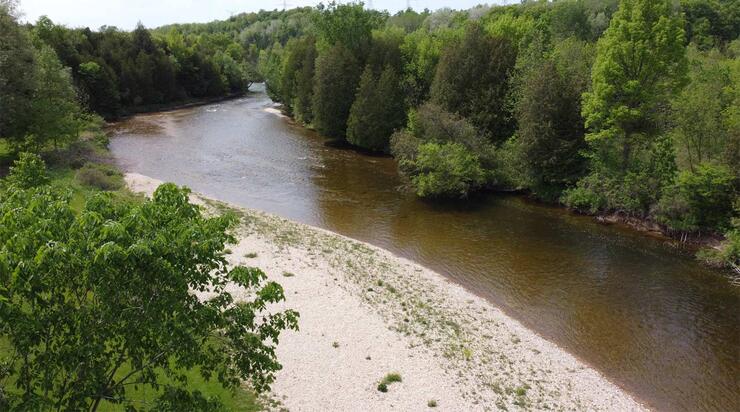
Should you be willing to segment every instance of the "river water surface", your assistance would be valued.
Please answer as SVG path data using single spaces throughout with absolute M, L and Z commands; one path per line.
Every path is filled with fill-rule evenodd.
M 274 105 L 258 85 L 256 92 L 245 98 L 201 107 L 135 117 L 114 126 L 111 147 L 116 159 L 126 170 L 181 184 L 212 197 L 334 231 L 388 249 L 437 271 L 502 308 L 505 312 L 600 370 L 603 374 L 650 406 L 662 410 L 740 410 L 739 364 L 740 338 L 740 288 L 732 285 L 723 274 L 708 269 L 662 242 L 628 231 L 595 223 L 592 219 L 531 203 L 514 196 L 493 195 L 464 205 L 444 205 L 421 201 L 401 190 L 394 160 L 324 146 L 322 138 L 269 111 Z

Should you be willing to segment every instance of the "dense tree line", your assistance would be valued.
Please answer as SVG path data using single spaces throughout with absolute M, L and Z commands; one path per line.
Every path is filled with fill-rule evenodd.
M 107 26 L 94 30 L 87 28 L 70 28 L 56 24 L 47 17 L 42 17 L 32 25 L 22 26 L 8 13 L 4 13 L 3 29 L 9 48 L 5 53 L 16 53 L 4 63 L 9 66 L 2 74 L 18 84 L 12 87 L 30 87 L 34 73 L 21 73 L 26 79 L 16 79 L 12 66 L 26 68 L 31 67 L 30 60 L 48 63 L 49 58 L 58 60 L 71 77 L 74 99 L 83 111 L 95 113 L 107 118 L 114 118 L 127 113 L 152 109 L 163 105 L 190 100 L 224 96 L 246 91 L 250 84 L 262 79 L 256 68 L 260 50 L 277 42 L 284 42 L 302 35 L 310 24 L 311 9 L 298 9 L 285 12 L 264 12 L 239 14 L 227 20 L 203 24 L 170 25 L 150 30 L 140 24 L 131 32 Z M 2 137 L 24 136 L 30 132 L 19 125 L 12 131 L 3 132 Z M 26 112 L 21 101 L 13 105 L 7 97 L 8 111 Z M 8 11 L 15 2 L 4 0 Z M 19 120 L 21 116 L 5 116 Z M 16 88 L 17 95 L 24 94 Z
M 560 202 L 576 210 L 593 213 L 614 213 L 651 220 L 682 234 L 710 231 L 732 233 L 740 179 L 738 104 L 739 2 L 735 0 L 620 0 L 562 0 L 550 2 L 529 1 L 513 6 L 480 6 L 469 10 L 403 11 L 393 15 L 363 9 L 362 4 L 330 4 L 313 10 L 311 26 L 300 37 L 277 42 L 260 53 L 260 67 L 272 98 L 283 103 L 286 112 L 327 136 L 368 150 L 393 153 L 412 190 L 422 197 L 464 197 L 484 189 L 522 189 L 543 200 Z

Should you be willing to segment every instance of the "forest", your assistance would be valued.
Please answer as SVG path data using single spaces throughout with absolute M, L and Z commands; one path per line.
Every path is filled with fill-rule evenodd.
M 613 215 L 655 223 L 682 240 L 722 232 L 728 240 L 721 249 L 703 253 L 706 260 L 737 265 L 740 236 L 738 185 L 740 181 L 740 39 L 740 3 L 733 0 L 646 1 L 642 0 L 568 0 L 560 1 L 527 1 L 511 6 L 480 6 L 469 10 L 405 11 L 393 15 L 363 8 L 362 4 L 318 6 L 303 33 L 260 50 L 259 67 L 273 100 L 281 102 L 287 114 L 330 139 L 370 151 L 393 154 L 410 187 L 419 197 L 465 199 L 489 190 L 520 191 L 546 202 L 557 202 L 582 213 Z

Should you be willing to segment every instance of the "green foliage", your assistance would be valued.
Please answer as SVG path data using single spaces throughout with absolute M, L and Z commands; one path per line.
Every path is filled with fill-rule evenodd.
M 675 184 L 670 189 L 659 205 L 658 217 L 660 221 L 677 230 L 686 231 L 692 231 L 701 228 L 708 228 L 722 230 L 729 226 L 732 213 L 732 203 L 735 197 L 733 185 L 735 176 L 726 166 L 703 163 L 696 167 L 694 172 L 687 170 L 680 173 Z
M 36 83 L 34 68 L 36 56 L 28 32 L 18 24 L 16 15 L 11 3 L 3 1 L 0 5 L 0 38 L 2 42 L 0 49 L 0 137 L 23 137 L 26 131 L 32 98 Z
M 364 58 L 367 54 L 371 44 L 372 30 L 379 28 L 385 23 L 388 15 L 372 10 L 365 10 L 362 3 L 337 4 L 334 0 L 326 5 L 321 4 L 317 7 L 318 13 L 314 20 L 315 27 L 322 50 L 341 44 L 357 59 L 364 63 Z
M 281 83 L 283 78 L 282 73 L 282 63 L 283 47 L 278 43 L 269 49 L 260 51 L 258 67 L 260 72 L 264 77 L 267 93 L 272 100 L 285 103 L 282 94 L 282 87 Z
M 259 269 L 240 267 L 229 269 L 224 256 L 225 245 L 235 240 L 227 231 L 234 221 L 231 217 L 204 218 L 198 208 L 188 202 L 188 191 L 167 183 L 156 190 L 153 199 L 135 204 L 114 202 L 108 193 L 93 196 L 78 216 L 70 209 L 68 194 L 47 186 L 5 190 L 0 199 L 0 335 L 9 343 L 6 371 L 10 378 L 3 380 L 0 388 L 10 409 L 30 409 L 97 410 L 103 400 L 133 410 L 140 406 L 131 396 L 133 385 L 162 390 L 154 408 L 168 410 L 217 409 L 217 402 L 190 390 L 185 379 L 189 371 L 197 369 L 204 380 L 213 380 L 228 388 L 236 388 L 246 379 L 258 390 L 265 390 L 274 378 L 274 372 L 280 368 L 275 357 L 275 345 L 282 330 L 297 327 L 295 312 L 266 313 L 266 306 L 285 300 L 281 286 L 265 281 L 265 275 Z M 224 288 L 232 282 L 253 292 L 249 300 L 236 302 Z
M 694 47 L 690 47 L 689 52 L 691 59 L 690 84 L 674 98 L 671 104 L 673 112 L 674 126 L 673 132 L 680 166 L 693 171 L 695 166 L 704 162 L 732 161 L 733 139 L 737 139 L 738 131 L 737 125 L 733 127 L 729 118 L 733 106 L 737 87 L 732 75 L 732 61 L 727 60 L 716 50 L 706 53 L 699 52 Z
M 391 152 L 397 158 L 400 172 L 409 179 L 416 193 L 424 197 L 453 197 L 462 198 L 479 189 L 492 180 L 496 165 L 496 156 L 492 145 L 465 119 L 450 113 L 433 104 L 426 104 L 411 113 L 407 130 L 395 133 L 391 140 Z
M 683 23 L 668 1 L 623 0 L 603 37 L 598 41 L 596 59 L 592 72 L 592 90 L 584 94 L 582 112 L 589 132 L 585 138 L 589 143 L 590 174 L 573 189 L 564 194 L 563 199 L 566 204 L 579 209 L 619 211 L 643 217 L 648 216 L 652 207 L 660 200 L 663 190 L 673 182 L 676 172 L 674 144 L 665 131 L 666 108 L 672 96 L 679 92 L 686 82 L 687 61 L 685 55 Z
M 518 16 L 509 13 L 499 15 L 494 19 L 489 20 L 486 24 L 485 29 L 487 33 L 494 37 L 505 38 L 515 46 L 526 46 L 529 42 L 535 31 L 535 22 L 532 16 L 524 14 Z
M 642 218 L 649 216 L 653 207 L 660 199 L 665 188 L 671 185 L 675 177 L 676 170 L 672 142 L 663 135 L 649 146 L 640 147 L 639 154 L 634 166 L 623 175 L 611 173 L 601 173 L 596 169 L 579 181 L 576 187 L 565 191 L 561 200 L 567 205 L 575 209 L 592 212 L 603 211 L 615 211 Z M 593 200 L 592 204 L 582 203 L 588 200 Z
M 23 152 L 10 168 L 10 174 L 5 182 L 18 189 L 26 189 L 43 185 L 50 181 L 46 171 L 46 167 L 44 161 L 36 154 Z
M 403 125 L 405 118 L 405 109 L 403 103 L 403 96 L 401 92 L 398 77 L 394 69 L 390 65 L 385 68 L 378 79 L 373 72 L 369 64 L 360 80 L 356 97 L 351 109 L 348 121 L 347 139 L 350 143 L 363 148 L 375 151 L 389 151 L 389 140 L 392 133 Z
M 701 250 L 698 255 L 699 258 L 704 260 L 713 265 L 728 267 L 740 274 L 740 197 L 736 197 L 734 203 L 734 215 L 732 219 L 732 226 L 725 234 L 725 241 L 720 244 L 718 248 L 707 249 Z
M 477 24 L 469 24 L 462 40 L 446 46 L 438 64 L 431 90 L 432 101 L 449 111 L 465 117 L 480 130 L 490 136 L 493 142 L 501 142 L 509 138 L 514 133 L 514 123 L 507 105 L 507 96 L 509 92 L 510 76 L 515 64 L 516 51 L 511 42 L 504 38 L 488 36 Z
M 737 39 L 740 34 L 740 26 L 738 22 L 740 18 L 740 3 L 736 0 L 681 0 L 681 7 L 687 20 L 686 28 L 688 40 L 692 42 L 702 49 L 706 50 Z
M 389 383 L 387 384 L 398 382 L 402 382 L 402 378 L 400 374 L 398 373 L 389 373 L 381 380 L 384 382 Z
M 118 170 L 108 165 L 91 163 L 87 163 L 76 172 L 75 179 L 81 184 L 105 191 L 117 190 L 123 187 L 123 176 Z
M 260 79 L 256 66 L 259 49 L 250 53 L 245 44 L 240 43 L 234 34 L 204 31 L 195 33 L 176 26 L 159 29 L 156 34 L 140 25 L 132 32 L 121 31 L 112 27 L 103 27 L 99 32 L 86 29 L 71 29 L 55 24 L 48 18 L 42 17 L 32 29 L 39 42 L 52 47 L 63 64 L 69 68 L 76 84 L 83 93 L 88 107 L 104 117 L 113 118 L 121 114 L 194 98 L 207 98 L 246 91 L 251 83 Z
M 102 66 L 94 61 L 90 61 L 80 64 L 78 71 L 78 81 L 87 97 L 87 101 L 88 107 L 106 117 L 113 117 L 117 116 L 121 108 L 119 91 L 116 84 L 115 78 L 115 74 L 109 66 Z
M 405 34 L 403 30 L 399 28 L 390 27 L 382 30 L 374 30 L 372 33 L 372 39 L 370 52 L 367 58 L 367 66 L 371 67 L 375 73 L 379 73 L 389 66 L 394 70 L 398 72 L 402 70 L 403 62 L 401 51 L 401 46 L 404 41 Z
M 82 125 L 80 118 L 80 108 L 78 104 L 76 92 L 72 84 L 72 80 L 68 70 L 62 66 L 53 50 L 47 46 L 43 46 L 37 52 L 36 64 L 37 74 L 37 82 L 30 109 L 34 119 L 25 132 L 33 137 L 32 144 L 37 151 L 47 142 L 53 142 L 55 147 L 75 140 Z
M 377 387 L 378 391 L 382 392 L 384 393 L 388 391 L 388 386 L 393 383 L 402 382 L 402 378 L 400 374 L 396 373 L 389 373 L 380 381 Z
M 319 132 L 328 137 L 335 139 L 344 139 L 350 110 L 353 103 L 356 89 L 360 76 L 360 67 L 358 61 L 348 48 L 339 43 L 320 54 L 316 62 L 314 85 L 313 105 L 314 125 Z
M 72 84 L 68 69 L 63 67 L 56 54 L 51 48 L 35 39 L 35 44 L 31 42 L 31 37 L 25 28 L 19 25 L 7 2 L 3 2 L 0 6 L 0 35 L 3 39 L 3 45 L 0 51 L 0 137 L 8 138 L 16 150 L 29 150 L 38 152 L 49 143 L 56 145 L 67 143 L 76 138 L 80 127 L 80 111 L 75 90 Z
M 416 174 L 411 178 L 417 194 L 421 197 L 438 197 L 465 198 L 471 191 L 475 191 L 486 183 L 486 175 L 480 163 L 478 156 L 471 152 L 460 143 L 424 143 L 418 147 L 418 154 L 415 162 Z
M 603 165 L 608 170 L 616 170 L 626 174 L 633 159 L 635 147 L 654 136 L 658 130 L 659 109 L 666 105 L 672 93 L 678 92 L 685 82 L 686 66 L 683 23 L 673 10 L 669 0 L 623 0 L 603 37 L 598 41 L 596 58 L 592 76 L 592 90 L 584 95 L 583 113 L 589 133 L 587 138 L 594 147 L 595 161 Z
M 528 58 L 523 53 L 518 64 L 521 68 L 516 106 L 517 120 L 519 127 L 516 137 L 517 150 L 515 162 L 523 166 L 524 175 L 522 183 L 531 189 L 538 197 L 551 200 L 559 197 L 562 190 L 573 185 L 586 169 L 585 160 L 580 152 L 586 148 L 584 123 L 581 117 L 581 94 L 587 89 L 589 74 L 589 49 L 584 43 L 574 40 L 567 40 L 556 45 L 551 56 L 542 56 L 535 51 L 535 56 Z
M 429 10 L 424 10 L 423 12 L 419 13 L 410 8 L 405 10 L 401 10 L 394 15 L 389 17 L 387 21 L 387 26 L 392 27 L 397 27 L 402 29 L 407 33 L 413 32 L 421 26 L 424 20 L 429 14 Z
M 418 106 L 428 99 L 431 87 L 436 71 L 438 62 L 444 45 L 452 40 L 457 35 L 457 31 L 447 30 L 442 30 L 431 32 L 421 29 L 406 36 L 403 43 L 400 47 L 404 62 L 403 75 L 403 82 L 408 104 L 412 107 Z
M 317 52 L 314 37 L 305 37 L 298 39 L 291 39 L 284 48 L 284 56 L 282 60 L 281 77 L 279 81 L 280 91 L 279 101 L 284 102 L 287 112 L 306 123 L 311 123 L 312 117 L 313 82 Z

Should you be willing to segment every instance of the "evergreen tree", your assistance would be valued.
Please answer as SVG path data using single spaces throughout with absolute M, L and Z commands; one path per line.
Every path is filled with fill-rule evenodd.
M 300 70 L 295 74 L 295 88 L 296 96 L 293 104 L 296 118 L 309 125 L 313 120 L 313 113 L 312 109 L 313 97 L 313 81 L 315 74 L 315 67 L 317 55 L 317 51 L 314 37 L 307 38 L 308 44 L 306 48 Z
M 360 70 L 357 61 L 349 49 L 339 43 L 320 54 L 316 62 L 313 103 L 314 125 L 318 131 L 329 138 L 338 139 L 344 139 L 350 110 L 353 102 L 360 74 Z
M 557 45 L 552 55 L 531 59 L 524 59 L 519 63 L 524 71 L 516 106 L 518 128 L 517 137 L 519 159 L 517 163 L 523 166 L 525 173 L 524 182 L 539 197 L 552 200 L 557 199 L 562 190 L 574 184 L 585 172 L 585 160 L 580 152 L 586 148 L 584 123 L 581 114 L 581 95 L 588 86 L 589 74 L 590 50 L 584 43 L 574 40 L 568 40 Z
M 347 131 L 347 140 L 354 145 L 373 151 L 387 151 L 389 147 L 390 136 L 394 131 L 402 126 L 405 119 L 405 111 L 396 73 L 392 66 L 387 66 L 378 78 L 374 73 L 372 67 L 368 65 L 362 75 L 360 81 L 356 97 L 351 109 Z
M 516 60 L 516 49 L 506 38 L 488 36 L 478 24 L 470 24 L 462 40 L 448 45 L 441 56 L 431 90 L 432 100 L 447 110 L 461 115 L 467 118 L 478 128 L 489 135 L 493 142 L 502 142 L 514 133 L 514 123 L 507 105 L 507 97 L 509 92 L 510 76 Z
M 28 124 L 28 117 L 35 87 L 35 74 L 33 68 L 35 64 L 35 55 L 28 32 L 18 24 L 12 2 L 0 1 L 0 38 L 2 42 L 0 46 L 0 137 L 23 138 Z

